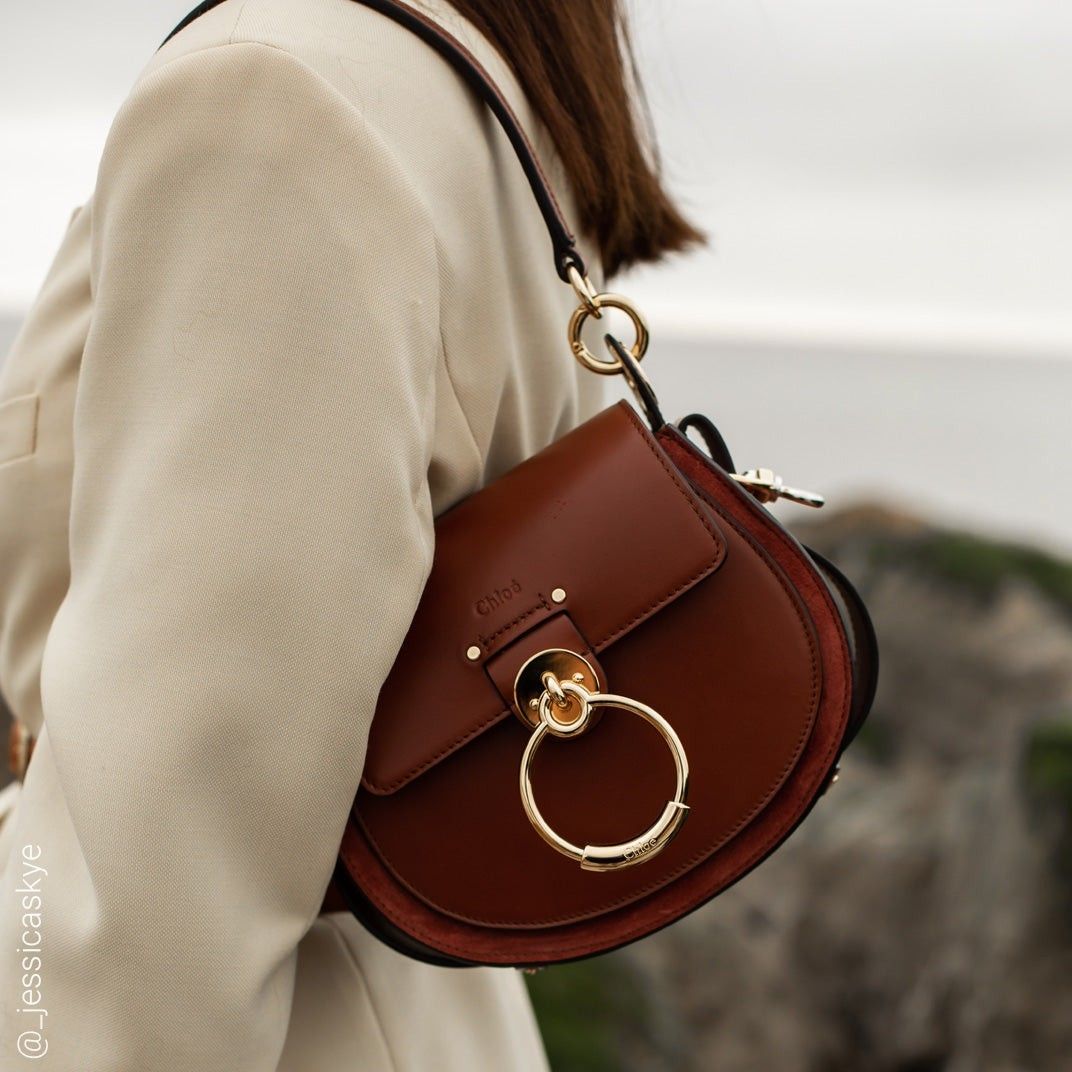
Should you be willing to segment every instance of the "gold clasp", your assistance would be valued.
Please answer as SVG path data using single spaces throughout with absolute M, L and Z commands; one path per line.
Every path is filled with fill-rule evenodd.
M 570 265 L 567 270 L 568 279 L 578 298 L 589 313 L 598 319 L 602 316 L 597 302 L 598 294 L 588 275 L 582 275 L 574 265 Z
M 771 469 L 761 468 L 747 471 L 741 474 L 729 473 L 730 477 L 746 488 L 762 503 L 770 503 L 782 498 L 810 507 L 819 508 L 825 504 L 825 497 L 820 494 L 787 486 L 780 477 Z
M 580 301 L 569 321 L 568 336 L 572 352 L 581 364 L 593 372 L 603 375 L 614 375 L 623 372 L 623 365 L 617 357 L 605 358 L 598 357 L 587 347 L 581 336 L 583 327 L 589 316 L 601 318 L 603 308 L 616 308 L 625 313 L 633 324 L 635 339 L 629 351 L 635 361 L 639 362 L 647 351 L 650 335 L 645 319 L 629 299 L 617 294 L 597 292 L 587 276 L 583 276 L 571 265 L 568 271 L 569 279 Z
M 677 833 L 690 810 L 685 802 L 688 789 L 688 764 L 682 743 L 670 724 L 650 707 L 628 697 L 601 692 L 593 668 L 582 656 L 564 649 L 550 649 L 532 656 L 521 668 L 515 681 L 515 702 L 520 720 L 534 729 L 521 758 L 519 784 L 523 807 L 536 832 L 557 851 L 578 862 L 582 869 L 593 871 L 615 870 L 643 862 L 660 852 Z M 617 707 L 645 719 L 662 735 L 675 764 L 676 786 L 673 799 L 667 801 L 657 821 L 639 836 L 618 844 L 577 846 L 556 833 L 543 817 L 537 806 L 531 780 L 531 770 L 536 750 L 548 734 L 562 738 L 578 737 L 589 729 L 600 708 Z

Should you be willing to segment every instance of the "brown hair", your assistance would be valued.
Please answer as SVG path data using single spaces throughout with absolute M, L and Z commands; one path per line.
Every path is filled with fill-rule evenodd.
M 565 168 L 581 217 L 577 224 L 591 235 L 599 247 L 604 273 L 609 277 L 628 265 L 655 260 L 703 241 L 704 236 L 679 210 L 662 184 L 658 153 L 629 35 L 623 0 L 451 0 L 452 5 L 491 41 L 506 59 L 537 115 L 553 139 Z

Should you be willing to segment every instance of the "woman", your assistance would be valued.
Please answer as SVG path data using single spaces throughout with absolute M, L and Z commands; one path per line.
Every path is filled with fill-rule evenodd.
M 0 377 L 0 688 L 34 750 L 0 832 L 3 1052 L 40 1058 L 38 1067 L 83 1072 L 535 1069 L 545 1067 L 542 1048 L 518 972 L 429 968 L 385 949 L 344 912 L 320 911 L 348 808 L 357 788 L 376 696 L 405 634 L 431 563 L 434 516 L 561 434 L 597 407 L 597 378 L 579 371 L 562 342 L 573 293 L 555 276 L 542 220 L 508 143 L 459 74 L 408 30 L 351 0 L 222 0 L 168 40 L 139 77 L 109 133 L 92 198 L 74 213 L 61 249 Z M 435 0 L 426 10 L 473 48 L 531 132 L 590 263 L 610 273 L 697 239 L 660 187 L 632 121 L 614 0 Z

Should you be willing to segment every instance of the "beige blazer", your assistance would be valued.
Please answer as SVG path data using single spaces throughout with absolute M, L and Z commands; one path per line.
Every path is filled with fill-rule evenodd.
M 434 516 L 553 439 L 600 406 L 598 378 L 578 370 L 564 342 L 573 293 L 556 278 L 549 240 L 513 153 L 488 113 L 443 59 L 402 28 L 349 0 L 226 0 L 154 55 L 113 122 L 92 196 L 75 213 L 43 288 L 0 373 L 0 689 L 13 712 L 40 738 L 24 784 L 6 790 L 0 840 L 0 1065 L 77 1072 L 476 1072 L 544 1069 L 545 1058 L 519 972 L 438 969 L 404 959 L 376 942 L 345 913 L 316 918 L 361 769 L 377 693 L 404 636 L 432 561 Z M 530 130 L 572 216 L 561 166 L 497 53 L 439 0 L 430 5 L 485 61 Z

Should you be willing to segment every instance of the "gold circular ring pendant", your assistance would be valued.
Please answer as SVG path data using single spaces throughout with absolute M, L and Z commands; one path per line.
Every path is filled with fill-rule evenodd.
M 672 726 L 651 707 L 629 697 L 594 691 L 579 679 L 594 675 L 589 664 L 575 653 L 555 650 L 540 653 L 528 661 L 517 677 L 523 687 L 514 689 L 518 701 L 527 700 L 517 711 L 527 725 L 535 727 L 522 756 L 519 775 L 520 796 L 526 815 L 541 838 L 560 853 L 578 862 L 582 869 L 594 871 L 614 870 L 634 865 L 651 858 L 662 850 L 676 834 L 687 816 L 688 764 L 683 746 Z M 675 793 L 653 825 L 629 841 L 607 845 L 576 845 L 559 835 L 544 818 L 536 802 L 531 777 L 531 770 L 537 750 L 547 735 L 565 738 L 579 736 L 589 728 L 600 708 L 618 708 L 644 719 L 660 733 L 674 761 L 676 778 Z M 580 671 L 563 681 L 554 670 L 575 665 L 578 659 L 589 672 Z M 543 687 L 537 698 L 533 696 L 535 680 L 542 681 Z

